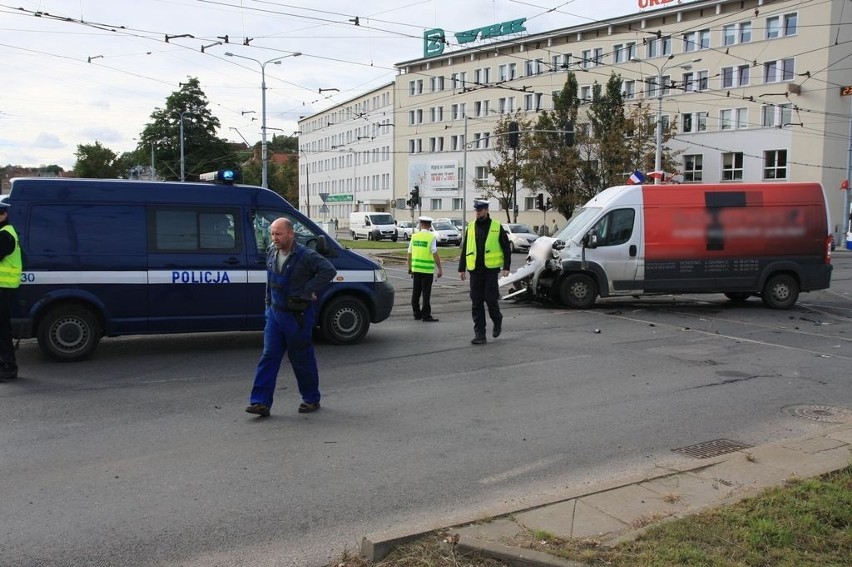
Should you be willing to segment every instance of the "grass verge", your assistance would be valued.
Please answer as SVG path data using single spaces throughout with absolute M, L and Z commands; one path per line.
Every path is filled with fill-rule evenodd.
M 680 566 L 723 567 L 845 567 L 852 565 L 852 465 L 824 476 L 792 481 L 783 486 L 767 490 L 759 496 L 681 519 L 652 525 L 637 539 L 607 549 L 594 540 L 565 540 L 543 532 L 530 532 L 520 541 L 512 542 L 516 546 L 535 549 L 591 566 L 634 567 Z M 382 562 L 372 563 L 347 556 L 329 565 L 339 567 L 458 567 L 501 566 L 506 564 L 479 557 L 465 557 L 457 555 L 450 535 L 436 533 L 397 549 Z

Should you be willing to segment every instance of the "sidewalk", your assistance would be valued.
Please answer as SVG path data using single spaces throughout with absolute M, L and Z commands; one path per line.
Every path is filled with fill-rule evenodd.
M 521 546 L 524 534 L 536 529 L 561 538 L 594 539 L 607 546 L 635 537 L 652 524 L 697 513 L 709 508 L 732 503 L 757 494 L 768 488 L 781 485 L 788 479 L 814 477 L 843 468 L 852 463 L 852 411 L 841 408 L 810 408 L 816 414 L 827 411 L 828 423 L 841 423 L 804 437 L 756 447 L 747 447 L 725 440 L 684 449 L 683 453 L 695 459 L 677 470 L 657 470 L 636 482 L 601 488 L 591 493 L 571 495 L 564 499 L 528 509 L 509 512 L 482 523 L 468 523 L 446 530 L 458 536 L 458 551 L 463 554 L 475 551 L 516 566 L 576 567 L 580 564 Z M 361 552 L 368 560 L 379 561 L 394 548 L 423 534 L 393 534 L 387 533 L 363 538 Z

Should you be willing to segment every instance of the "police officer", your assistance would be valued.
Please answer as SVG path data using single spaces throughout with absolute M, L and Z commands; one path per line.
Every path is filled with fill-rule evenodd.
M 22 272 L 22 259 L 18 236 L 14 228 L 8 221 L 8 211 L 10 204 L 3 200 L 0 204 L 0 380 L 7 380 L 17 378 L 18 369 L 16 360 L 11 323 L 11 309 L 17 289 L 20 285 Z
M 431 226 L 433 219 L 427 216 L 419 217 L 420 230 L 412 235 L 408 250 L 407 259 L 408 273 L 413 277 L 413 286 L 411 302 L 414 318 L 426 322 L 435 322 L 439 321 L 431 315 L 431 291 L 434 279 L 442 277 L 442 269 L 440 257 L 437 250 L 437 241 L 435 235 L 431 230 Z M 420 301 L 422 295 L 422 308 Z
M 466 227 L 462 248 L 464 252 L 459 261 L 458 271 L 462 282 L 466 279 L 466 271 L 470 272 L 470 296 L 472 303 L 472 314 L 475 335 L 470 343 L 477 345 L 486 344 L 486 332 L 485 305 L 493 324 L 492 335 L 496 339 L 502 332 L 502 316 L 499 306 L 499 296 L 498 279 L 499 275 L 508 276 L 511 265 L 511 250 L 508 236 L 500 223 L 489 216 L 489 202 L 484 200 L 475 200 L 474 207 L 477 217 Z
M 335 277 L 336 271 L 330 262 L 314 250 L 297 243 L 293 223 L 287 218 L 277 218 L 270 226 L 272 244 L 267 255 L 267 273 L 266 303 L 263 353 L 257 366 L 255 380 L 246 412 L 264 417 L 270 414 L 279 369 L 285 352 L 289 358 L 303 402 L 298 409 L 298 413 L 309 413 L 320 409 L 320 397 L 318 373 L 312 338 L 317 313 L 314 303 L 319 293 Z

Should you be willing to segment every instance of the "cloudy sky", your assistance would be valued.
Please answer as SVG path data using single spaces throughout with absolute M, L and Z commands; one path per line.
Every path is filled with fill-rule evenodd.
M 266 67 L 267 95 L 267 120 L 268 134 L 296 131 L 297 120 L 393 80 L 395 63 L 422 57 L 424 29 L 443 28 L 448 34 L 523 17 L 528 33 L 537 33 L 640 11 L 641 0 L 328 0 L 324 2 L 293 0 L 147 0 L 0 0 L 0 165 L 36 166 L 56 164 L 71 170 L 77 145 L 98 142 L 118 153 L 132 150 L 152 112 L 189 77 L 197 77 L 214 113 L 223 124 L 218 136 L 254 144 L 260 139 L 261 81 L 260 62 L 299 51 L 303 54 Z M 225 56 L 226 51 L 258 61 Z

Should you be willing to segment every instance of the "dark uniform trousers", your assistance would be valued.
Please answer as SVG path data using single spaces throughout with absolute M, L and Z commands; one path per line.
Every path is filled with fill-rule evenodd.
M 434 274 L 430 273 L 425 273 L 413 272 L 412 309 L 415 318 L 427 318 L 431 316 L 431 294 L 434 278 Z M 419 302 L 422 296 L 422 308 Z
M 476 336 L 484 336 L 486 327 L 485 306 L 487 306 L 489 316 L 494 323 L 502 321 L 502 316 L 499 305 L 499 293 L 498 280 L 500 269 L 479 269 L 469 272 L 470 280 L 470 298 L 472 302 L 472 316 L 474 324 L 474 331 Z

